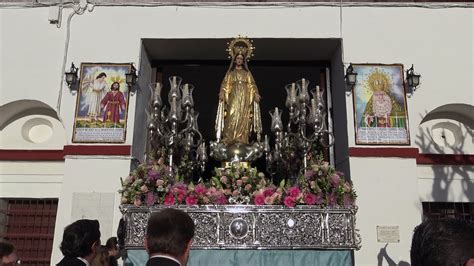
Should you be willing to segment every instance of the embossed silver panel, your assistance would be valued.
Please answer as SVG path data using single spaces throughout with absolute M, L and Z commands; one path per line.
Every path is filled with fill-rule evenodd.
M 297 206 L 293 209 L 282 206 L 228 205 L 214 206 L 208 205 L 204 206 L 172 206 L 186 212 L 192 217 L 196 225 L 195 237 L 193 241 L 193 249 L 315 249 L 319 248 L 330 249 L 359 249 L 361 245 L 360 236 L 355 228 L 357 208 L 318 208 L 314 206 Z M 132 205 L 122 205 L 121 208 L 126 224 L 125 248 L 130 249 L 142 249 L 144 236 L 146 232 L 147 221 L 150 213 L 158 211 L 166 206 L 142 207 L 136 207 Z

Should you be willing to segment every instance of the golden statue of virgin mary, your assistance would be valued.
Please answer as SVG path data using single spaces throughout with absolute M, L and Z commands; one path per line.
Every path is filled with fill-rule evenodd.
M 229 68 L 222 82 L 219 95 L 219 102 L 216 123 L 216 133 L 218 143 L 223 137 L 222 142 L 228 145 L 236 143 L 249 144 L 250 134 L 255 131 L 257 137 L 257 141 L 260 141 L 260 136 L 262 129 L 260 110 L 259 104 L 260 96 L 253 77 L 247 66 L 248 61 L 253 54 L 254 47 L 249 39 L 239 36 L 230 42 L 227 50 L 229 53 L 231 60 Z

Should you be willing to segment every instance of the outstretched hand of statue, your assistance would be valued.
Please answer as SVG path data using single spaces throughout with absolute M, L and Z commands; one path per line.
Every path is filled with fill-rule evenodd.
M 223 91 L 222 90 L 219 94 L 219 101 L 225 101 L 225 92 Z
M 255 102 L 259 103 L 261 98 L 261 97 L 258 93 L 256 94 L 255 95 L 255 100 L 254 98 Z

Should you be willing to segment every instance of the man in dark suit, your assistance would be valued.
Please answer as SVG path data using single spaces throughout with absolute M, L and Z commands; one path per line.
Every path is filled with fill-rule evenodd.
M 410 252 L 412 266 L 423 266 L 427 265 L 432 266 L 459 266 L 474 266 L 474 222 L 468 220 L 454 219 L 449 219 L 431 220 L 427 219 L 415 228 Z
M 19 262 L 14 245 L 10 243 L 0 241 L 0 265 L 17 265 Z
M 152 213 L 148 221 L 147 230 L 145 240 L 145 247 L 150 256 L 146 266 L 186 266 L 188 259 L 193 237 L 194 237 L 194 222 L 188 214 L 180 210 L 167 208 L 155 213 Z
M 69 225 L 64 229 L 63 238 L 61 244 L 60 249 L 64 256 L 64 258 L 56 265 L 61 266 L 89 266 L 96 255 L 101 245 L 99 223 L 97 220 L 90 220 L 82 219 L 84 220 L 79 220 Z

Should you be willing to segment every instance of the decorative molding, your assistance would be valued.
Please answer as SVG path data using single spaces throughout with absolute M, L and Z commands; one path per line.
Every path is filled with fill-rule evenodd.
M 416 160 L 417 164 L 422 165 L 474 165 L 474 155 L 470 154 L 419 154 L 419 155 Z
M 0 161 L 64 161 L 64 157 L 63 150 L 0 150 Z
M 349 147 L 349 156 L 352 157 L 387 157 L 410 158 L 417 158 L 419 154 L 418 148 L 410 148 L 406 147 L 400 148 L 386 148 L 388 147 L 375 148 Z
M 418 148 L 385 148 L 387 147 L 380 148 L 353 147 L 349 148 L 349 157 L 387 157 L 410 158 L 416 159 L 416 163 L 419 165 L 474 165 L 474 154 L 423 154 L 418 152 Z
M 284 206 L 228 205 L 211 206 L 213 205 L 193 206 L 169 206 L 180 209 L 188 213 L 194 221 L 196 226 L 192 249 L 331 249 L 360 249 L 361 245 L 360 236 L 355 228 L 357 207 L 343 208 L 344 207 L 324 208 L 304 205 L 288 208 Z M 120 205 L 126 225 L 125 249 L 143 249 L 143 242 L 149 217 L 152 213 L 168 207 L 162 205 L 150 207 L 136 207 L 132 205 Z
M 64 155 L 111 155 L 124 156 L 131 155 L 131 145 L 65 145 L 64 148 Z
M 66 145 L 63 150 L 0 150 L 0 161 L 64 161 L 64 157 L 70 155 L 93 156 L 107 155 L 108 156 L 127 156 L 131 155 L 131 145 Z

